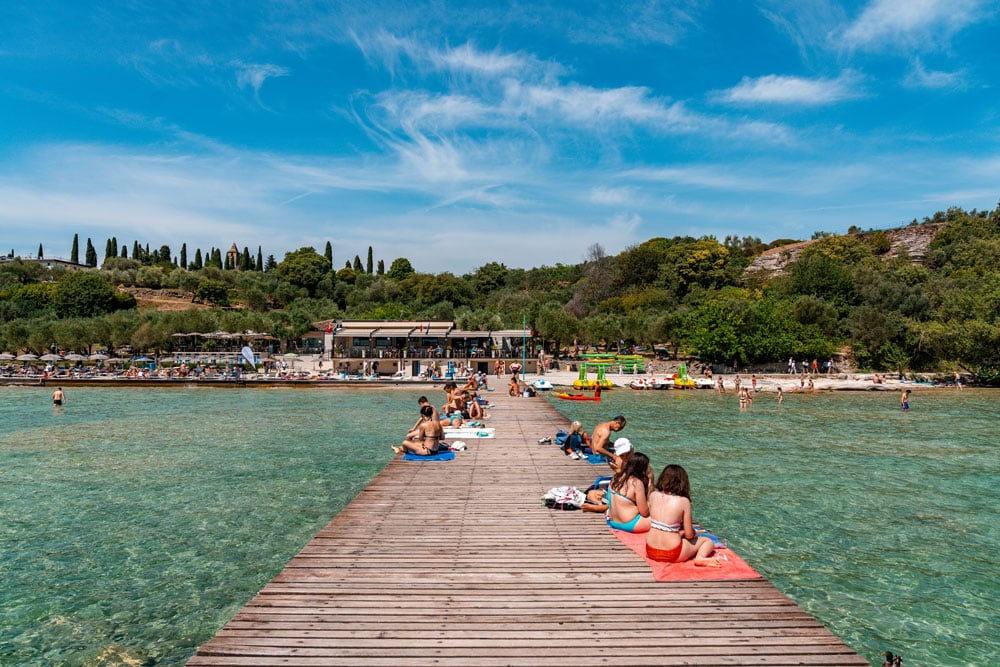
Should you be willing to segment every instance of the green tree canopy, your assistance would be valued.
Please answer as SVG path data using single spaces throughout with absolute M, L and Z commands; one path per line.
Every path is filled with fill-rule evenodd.
M 277 273 L 279 277 L 296 286 L 305 288 L 310 295 L 314 295 L 318 284 L 323 277 L 332 271 L 330 263 L 312 247 L 304 247 L 294 251 L 287 253 L 284 259 L 277 267 Z

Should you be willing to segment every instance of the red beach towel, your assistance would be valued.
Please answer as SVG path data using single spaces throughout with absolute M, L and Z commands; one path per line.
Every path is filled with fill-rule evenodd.
M 754 570 L 741 558 L 729 548 L 717 549 L 713 555 L 720 563 L 720 568 L 695 566 L 692 561 L 677 563 L 665 563 L 651 560 L 646 557 L 645 533 L 637 534 L 608 528 L 610 532 L 626 546 L 649 564 L 655 581 L 726 580 L 733 579 L 756 579 L 762 576 Z

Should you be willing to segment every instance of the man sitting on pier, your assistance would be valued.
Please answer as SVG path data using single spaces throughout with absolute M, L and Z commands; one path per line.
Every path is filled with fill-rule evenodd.
M 616 459 L 616 454 L 609 449 L 611 433 L 620 431 L 626 426 L 626 420 L 624 416 L 618 415 L 611 420 L 600 424 L 594 428 L 591 439 L 592 439 L 591 449 L 596 454 L 601 454 L 612 460 Z
M 407 452 L 411 452 L 417 455 L 428 456 L 434 455 L 440 450 L 443 431 L 440 421 L 434 418 L 434 408 L 428 404 L 421 407 L 421 420 L 415 429 L 409 433 L 401 445 L 391 447 L 396 454 L 403 454 Z

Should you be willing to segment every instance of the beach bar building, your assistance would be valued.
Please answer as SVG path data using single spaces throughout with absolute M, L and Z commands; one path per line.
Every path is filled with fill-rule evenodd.
M 524 363 L 525 372 L 538 372 L 533 331 L 526 329 L 472 331 L 459 329 L 453 321 L 431 321 L 331 320 L 314 323 L 315 330 L 302 338 L 300 352 L 331 363 L 333 369 L 354 374 L 367 364 L 371 369 L 377 361 L 377 374 L 398 374 L 411 377 L 425 376 L 434 372 L 443 377 L 471 368 L 473 372 L 492 372 L 496 362 L 502 359 L 507 363 Z

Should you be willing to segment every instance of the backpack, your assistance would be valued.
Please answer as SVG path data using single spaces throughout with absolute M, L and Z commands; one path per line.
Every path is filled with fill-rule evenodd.
M 586 500 L 586 495 L 577 488 L 568 486 L 562 487 L 554 487 L 541 496 L 543 505 L 551 509 L 564 510 L 572 510 L 579 509 Z
M 555 438 L 555 444 L 561 446 L 565 443 L 568 433 L 561 429 L 557 431 Z

